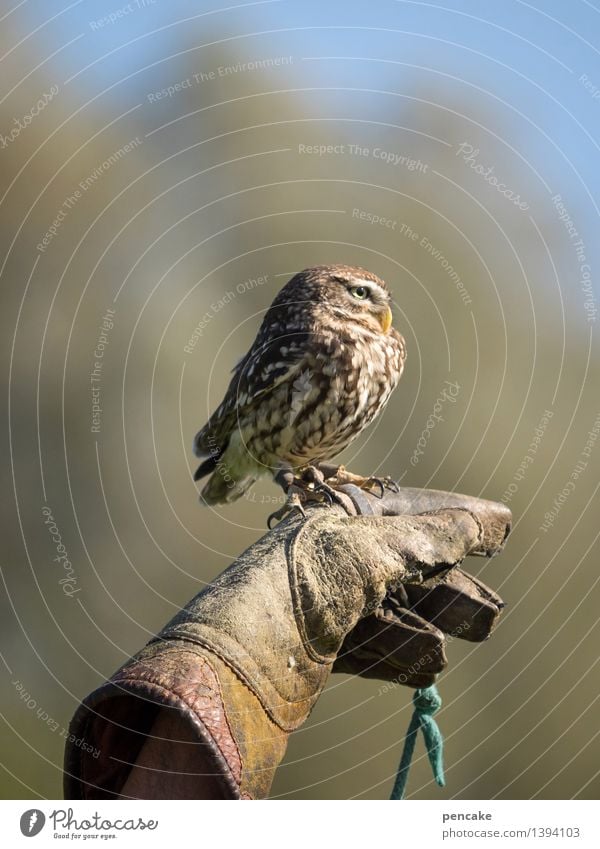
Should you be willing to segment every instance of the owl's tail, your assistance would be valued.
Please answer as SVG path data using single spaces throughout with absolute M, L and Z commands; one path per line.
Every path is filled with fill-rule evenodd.
M 200 495 L 200 502 L 209 505 L 213 505 L 230 503 L 237 500 L 243 496 L 261 475 L 265 473 L 265 469 L 258 465 L 241 440 L 240 434 L 236 431 L 224 445 L 210 451 L 199 450 L 196 444 L 195 449 L 196 454 L 205 458 L 194 474 L 195 482 L 203 477 L 210 476 Z
M 259 477 L 255 475 L 248 474 L 240 478 L 235 477 L 226 464 L 221 462 L 216 464 L 216 468 L 201 492 L 199 501 L 207 505 L 230 503 L 237 500 L 246 493 Z

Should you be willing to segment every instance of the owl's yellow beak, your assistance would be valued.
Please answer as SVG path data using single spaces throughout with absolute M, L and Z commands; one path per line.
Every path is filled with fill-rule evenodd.
M 380 316 L 381 327 L 384 334 L 387 334 L 392 324 L 393 317 L 392 312 L 389 306 L 387 306 L 384 312 Z

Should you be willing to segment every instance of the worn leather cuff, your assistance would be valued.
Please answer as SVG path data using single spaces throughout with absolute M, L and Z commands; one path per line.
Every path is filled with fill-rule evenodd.
M 154 773 L 144 776 L 145 793 L 139 798 L 163 798 L 161 785 L 179 779 L 177 798 L 207 798 L 240 799 L 264 798 L 268 795 L 275 771 L 285 752 L 288 735 L 271 721 L 254 694 L 222 660 L 182 640 L 153 642 L 117 672 L 112 678 L 83 701 L 71 723 L 70 731 L 83 745 L 67 747 L 64 769 L 65 799 L 137 798 L 132 775 L 136 767 Z M 156 735 L 157 717 L 166 711 L 172 713 L 169 740 L 163 743 Z M 149 741 L 157 744 L 156 748 L 164 762 L 148 762 L 142 749 Z M 157 785 L 156 795 L 148 795 L 148 784 Z

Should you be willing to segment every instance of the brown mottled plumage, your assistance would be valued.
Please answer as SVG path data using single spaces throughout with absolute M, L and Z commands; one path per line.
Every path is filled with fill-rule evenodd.
M 211 473 L 201 497 L 206 504 L 236 501 L 260 476 L 288 470 L 298 471 L 314 463 L 330 460 L 346 447 L 381 411 L 401 376 L 405 359 L 405 341 L 391 325 L 390 296 L 384 281 L 364 269 L 342 265 L 312 267 L 295 275 L 277 295 L 266 315 L 252 347 L 235 368 L 223 402 L 195 437 L 194 452 L 205 459 L 195 474 L 195 480 Z

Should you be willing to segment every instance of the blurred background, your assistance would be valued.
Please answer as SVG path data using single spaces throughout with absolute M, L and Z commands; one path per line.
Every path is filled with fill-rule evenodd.
M 598 488 L 600 413 L 598 343 L 600 52 L 600 12 L 591 2 L 383 2 L 364 4 L 279 0 L 234 4 L 153 0 L 0 3 L 0 264 L 2 307 L 3 454 L 1 636 L 2 796 L 61 798 L 64 736 L 77 703 L 147 641 L 180 607 L 263 533 L 278 490 L 266 481 L 233 506 L 201 509 L 193 482 L 192 437 L 221 399 L 233 365 L 247 349 L 275 293 L 294 272 L 309 265 L 337 262 L 362 265 L 386 279 L 393 293 L 395 322 L 408 342 L 408 368 L 384 415 L 340 458 L 356 472 L 393 475 L 405 485 L 445 488 L 506 502 L 514 512 L 514 531 L 502 557 L 466 565 L 505 598 L 507 609 L 493 638 L 481 646 L 453 640 L 440 686 L 445 705 L 438 718 L 446 736 L 447 788 L 436 788 L 420 748 L 408 787 L 411 798 L 597 798 L 600 789 L 598 723 Z M 411 712 L 411 691 L 335 675 L 306 725 L 294 735 L 272 791 L 279 798 L 387 798 Z

